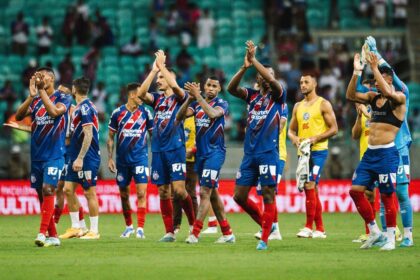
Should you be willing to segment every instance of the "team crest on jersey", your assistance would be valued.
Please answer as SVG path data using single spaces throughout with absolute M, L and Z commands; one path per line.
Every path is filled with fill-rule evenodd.
M 241 177 L 241 173 L 239 170 L 236 175 L 236 179 L 240 179 Z
M 354 172 L 352 178 L 352 180 L 356 180 L 357 178 L 357 174 L 358 173 Z
M 36 176 L 32 175 L 31 176 L 31 183 L 36 183 L 37 179 L 36 181 Z
M 306 121 L 309 120 L 310 116 L 311 115 L 307 112 L 306 111 L 303 115 L 303 119 Z
M 82 116 L 83 115 L 87 115 L 89 110 L 89 106 L 87 104 L 83 104 L 81 107 Z
M 154 180 L 158 180 L 159 179 L 159 175 L 157 171 L 153 171 L 152 177 Z

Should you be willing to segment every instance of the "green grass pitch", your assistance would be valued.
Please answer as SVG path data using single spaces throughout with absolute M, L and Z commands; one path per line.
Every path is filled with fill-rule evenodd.
M 398 249 L 391 252 L 381 252 L 376 248 L 365 250 L 358 249 L 360 245 L 350 241 L 363 232 L 362 219 L 356 214 L 325 214 L 324 219 L 328 236 L 326 240 L 299 239 L 295 237 L 297 231 L 304 223 L 304 214 L 280 214 L 279 219 L 283 241 L 270 241 L 268 251 L 255 251 L 257 242 L 252 235 L 259 229 L 246 214 L 231 214 L 229 219 L 237 239 L 236 244 L 213 244 L 219 235 L 202 235 L 199 244 L 191 245 L 183 243 L 188 234 L 185 224 L 174 243 L 161 244 L 156 241 L 163 235 L 163 225 L 160 215 L 148 215 L 146 219 L 145 240 L 118 238 L 125 226 L 121 215 L 100 215 L 100 225 L 101 239 L 92 241 L 74 239 L 62 241 L 62 247 L 38 248 L 34 244 L 39 222 L 39 216 L 11 217 L 0 217 L 1 238 L 0 243 L 0 279 L 186 279 L 416 279 L 420 279 L 420 243 L 415 244 L 414 248 Z M 64 215 L 59 225 L 58 231 L 62 233 L 69 224 L 69 217 Z M 414 225 L 420 225 L 420 214 L 414 214 Z M 414 230 L 415 241 L 420 242 L 418 230 Z M 183 224 L 188 222 L 184 216 Z

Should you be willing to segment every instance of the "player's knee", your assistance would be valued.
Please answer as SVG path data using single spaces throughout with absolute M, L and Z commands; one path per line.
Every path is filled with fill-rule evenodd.
M 247 195 L 244 194 L 240 192 L 236 192 L 235 190 L 234 196 L 234 198 L 233 196 L 235 202 L 241 205 L 242 204 L 246 203 L 247 199 Z
M 125 201 L 129 199 L 129 193 L 125 191 L 120 191 L 120 196 L 122 201 Z
M 396 189 L 396 194 L 399 202 L 405 202 L 403 201 L 409 200 L 408 188 L 408 184 L 401 184 L 403 185 L 398 185 L 398 187 Z
M 55 191 L 54 187 L 50 185 L 43 185 L 42 190 L 42 194 L 45 196 L 52 196 L 54 195 L 54 191 Z
M 202 200 L 204 199 L 209 200 L 211 195 L 211 189 L 207 187 L 201 187 L 200 190 L 200 199 Z
M 140 199 L 144 199 L 146 196 L 146 190 L 137 190 L 137 197 L 140 201 Z
M 369 202 L 374 202 L 374 192 L 369 191 L 365 191 L 365 195 Z
M 171 197 L 171 195 L 170 188 L 162 186 L 160 186 L 159 189 L 159 195 L 161 199 L 170 199 Z M 175 193 L 176 195 L 176 192 Z
M 92 189 L 88 189 L 90 190 L 85 190 L 85 192 L 84 193 L 87 200 L 91 200 L 96 198 L 96 192 Z

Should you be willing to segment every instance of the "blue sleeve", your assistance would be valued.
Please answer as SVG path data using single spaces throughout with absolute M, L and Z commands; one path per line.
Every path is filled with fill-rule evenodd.
M 151 93 L 153 97 L 153 103 L 152 103 L 154 110 L 156 106 L 156 103 L 158 100 L 160 96 L 160 94 L 155 92 L 153 93 Z
M 393 73 L 393 86 L 394 86 L 396 91 L 402 91 L 408 98 L 408 89 L 404 82 L 402 82 L 396 74 L 394 70 Z
M 117 109 L 115 109 L 112 114 L 110 118 L 109 125 L 108 124 L 109 129 L 114 130 L 112 131 L 117 131 L 118 129 L 118 121 L 117 121 L 120 110 L 119 108 Z
M 360 75 L 357 80 L 356 88 L 356 92 L 365 93 L 369 92 L 370 90 L 366 87 L 363 85 L 362 84 L 362 78 Z
M 228 113 L 228 104 L 227 102 L 223 100 L 219 100 L 215 107 L 219 107 L 220 108 L 224 111 L 224 115 L 227 115 Z
M 188 107 L 188 109 L 191 109 L 192 110 L 194 115 L 195 115 L 196 111 L 196 109 L 195 111 L 196 107 L 197 101 L 195 101 L 191 103 Z
M 245 100 L 247 104 L 249 104 L 253 95 L 257 93 L 258 91 L 255 90 L 251 88 L 245 88 L 247 96 L 246 96 Z
M 80 111 L 81 113 L 81 123 L 82 127 L 88 125 L 94 125 L 94 113 L 93 108 L 86 104 L 83 104 Z
M 281 117 L 286 118 L 287 120 L 288 116 L 288 107 L 286 103 L 285 102 L 282 106 Z
M 149 130 L 153 129 L 153 116 L 149 109 L 148 108 L 144 108 L 145 112 L 147 116 L 146 126 L 147 130 Z
M 56 104 L 60 103 L 62 104 L 66 107 L 66 111 L 68 111 L 70 109 L 72 98 L 70 95 L 62 93 L 61 92 L 57 100 Z

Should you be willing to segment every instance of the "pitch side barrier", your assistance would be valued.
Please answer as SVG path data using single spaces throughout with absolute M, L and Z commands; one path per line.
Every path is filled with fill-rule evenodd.
M 0 183 L 0 215 L 32 215 L 40 213 L 40 207 L 36 193 L 30 186 L 30 182 L 25 180 L 2 180 Z M 320 199 L 323 204 L 324 211 L 332 213 L 337 212 L 357 212 L 352 200 L 348 193 L 351 186 L 351 180 L 322 180 L 319 187 Z M 304 212 L 305 208 L 305 197 L 303 193 L 299 193 L 297 189 L 294 181 L 287 181 L 280 184 L 276 198 L 279 213 L 295 213 Z M 100 213 L 122 213 L 122 208 L 118 188 L 114 180 L 99 180 L 97 186 L 97 193 L 99 201 Z M 221 180 L 219 191 L 227 213 L 243 212 L 238 205 L 233 201 L 234 180 Z M 160 211 L 158 189 L 154 186 L 150 184 L 148 188 L 147 199 L 147 213 L 157 213 Z M 414 212 L 420 212 L 420 179 L 411 180 L 410 189 L 410 197 Z M 131 188 L 130 202 L 132 209 L 136 212 L 136 198 L 134 184 Z M 79 188 L 77 194 L 84 209 L 88 209 L 86 200 L 84 196 L 81 188 Z M 251 193 L 251 199 L 258 201 L 262 207 L 261 197 L 257 196 L 254 189 Z M 67 206 L 64 211 L 67 212 Z

